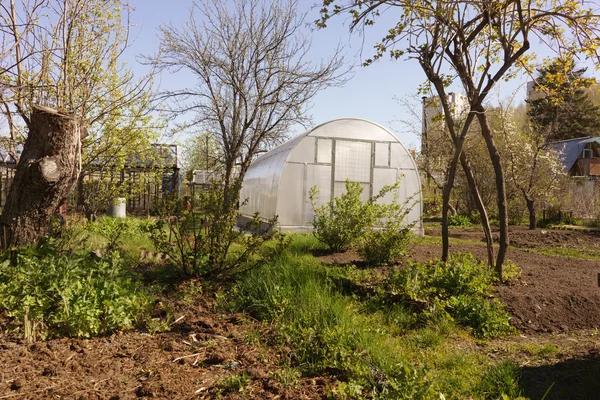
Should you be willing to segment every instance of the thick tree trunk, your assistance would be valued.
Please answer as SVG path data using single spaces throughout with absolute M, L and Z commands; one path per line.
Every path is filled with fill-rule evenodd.
M 494 170 L 497 193 L 497 202 L 499 218 L 499 227 L 500 231 L 499 244 L 499 248 L 497 256 L 495 269 L 500 281 L 503 281 L 502 269 L 509 243 L 508 230 L 508 218 L 506 192 L 504 176 L 499 153 L 493 139 L 491 130 L 488 123 L 484 108 L 480 105 L 476 110 L 481 129 L 482 135 L 486 144 Z
M 39 106 L 34 106 L 31 117 L 30 130 L 9 191 L 4 209 L 0 218 L 0 226 L 2 234 L 1 246 L 5 249 L 10 247 L 27 245 L 36 243 L 43 237 L 57 210 L 71 192 L 77 180 L 80 161 L 80 143 L 81 131 L 79 119 L 61 114 L 54 110 Z

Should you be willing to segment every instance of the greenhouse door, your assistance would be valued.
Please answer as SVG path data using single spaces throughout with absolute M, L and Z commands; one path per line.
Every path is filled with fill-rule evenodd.
M 363 187 L 362 200 L 367 201 L 372 195 L 372 165 L 373 143 L 364 141 L 352 141 L 335 139 L 333 145 L 333 155 L 332 188 L 333 196 L 340 196 L 345 190 L 345 183 L 347 179 L 354 182 L 359 182 Z

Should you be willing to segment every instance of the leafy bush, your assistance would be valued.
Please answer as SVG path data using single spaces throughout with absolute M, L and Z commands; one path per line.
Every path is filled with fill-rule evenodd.
M 473 225 L 469 216 L 469 215 L 456 214 L 454 215 L 449 215 L 448 218 L 448 226 L 460 227 L 465 228 L 470 227 Z
M 256 259 L 259 255 L 262 245 L 273 237 L 274 233 L 273 227 L 276 223 L 276 219 L 262 223 L 257 213 L 243 228 L 235 229 L 239 213 L 237 205 L 239 189 L 239 184 L 234 185 L 225 190 L 220 183 L 214 182 L 210 189 L 199 192 L 195 200 L 195 207 L 186 209 L 181 201 L 166 201 L 159 210 L 159 218 L 150 230 L 152 240 L 157 250 L 167 255 L 169 260 L 184 273 L 189 276 L 206 277 L 222 277 L 234 274 L 256 265 Z
M 363 202 L 361 198 L 363 188 L 360 183 L 347 180 L 345 186 L 346 190 L 341 196 L 332 198 L 328 203 L 319 207 L 317 206 L 318 192 L 316 186 L 311 188 L 309 196 L 314 213 L 313 222 L 313 233 L 317 239 L 326 244 L 334 252 L 345 250 L 354 242 L 362 237 L 366 228 L 375 222 L 376 217 L 374 205 L 372 201 Z
M 359 242 L 359 254 L 364 257 L 369 264 L 374 265 L 381 265 L 393 263 L 406 254 L 406 249 L 410 239 L 412 224 L 406 224 L 405 219 L 412 207 L 408 205 L 413 199 L 408 200 L 403 204 L 397 203 L 397 185 L 394 190 L 394 200 L 388 204 L 374 204 L 376 220 L 366 228 L 365 234 Z
M 457 322 L 465 326 L 471 327 L 477 336 L 491 337 L 514 332 L 514 328 L 509 325 L 509 316 L 501 302 L 489 299 L 492 288 L 492 277 L 485 265 L 468 253 L 460 253 L 450 257 L 446 264 L 440 261 L 425 263 L 411 263 L 406 267 L 388 276 L 387 284 L 390 290 L 397 293 L 401 293 L 410 299 L 427 305 L 429 314 L 438 309 L 444 310 Z
M 17 254 L 14 263 L 10 259 L 0 263 L 0 305 L 12 317 L 23 322 L 27 340 L 34 340 L 36 335 L 43 338 L 49 336 L 62 335 L 80 337 L 88 337 L 108 333 L 112 331 L 131 328 L 149 304 L 149 298 L 141 289 L 138 281 L 124 265 L 118 253 L 113 252 L 100 259 L 94 258 L 87 253 L 76 253 L 68 256 L 58 254 L 53 246 L 47 246 L 37 249 L 24 249 Z
M 316 238 L 327 245 L 333 251 L 341 251 L 353 244 L 358 244 L 360 253 L 370 264 L 377 265 L 388 264 L 396 260 L 405 253 L 412 225 L 407 224 L 404 220 L 412 208 L 408 205 L 413 199 L 408 200 L 400 205 L 397 200 L 397 192 L 400 182 L 383 187 L 379 193 L 367 201 L 362 201 L 361 196 L 364 188 L 359 183 L 346 180 L 346 191 L 339 197 L 335 197 L 319 208 L 316 203 L 319 194 L 316 187 L 311 188 L 310 199 L 314 213 L 313 224 L 313 233 Z M 378 200 L 390 192 L 394 194 L 394 200 L 387 204 L 378 204 Z

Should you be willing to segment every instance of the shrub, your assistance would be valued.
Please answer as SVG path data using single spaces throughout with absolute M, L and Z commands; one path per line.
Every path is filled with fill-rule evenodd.
M 166 201 L 159 209 L 159 220 L 150 228 L 151 238 L 157 250 L 167 255 L 169 260 L 185 274 L 189 276 L 218 278 L 231 275 L 256 265 L 256 260 L 264 243 L 271 239 L 274 234 L 273 226 L 277 223 L 275 219 L 265 223 L 261 221 L 257 213 L 243 228 L 235 229 L 239 213 L 237 205 L 239 189 L 239 183 L 227 189 L 215 181 L 210 189 L 199 192 L 195 200 L 195 207 L 186 210 L 181 201 L 176 200 Z
M 373 204 L 376 220 L 366 228 L 365 234 L 360 242 L 359 252 L 366 260 L 370 265 L 381 265 L 393 263 L 406 254 L 406 249 L 410 239 L 412 224 L 406 224 L 405 219 L 412 207 L 407 205 L 412 199 L 407 200 L 404 204 L 398 204 L 397 199 L 397 193 L 394 189 L 394 200 L 388 204 Z
M 328 203 L 319 207 L 317 206 L 318 192 L 315 186 L 311 188 L 309 196 L 314 213 L 313 222 L 313 233 L 316 238 L 327 245 L 334 252 L 345 250 L 355 241 L 363 236 L 366 227 L 374 223 L 376 217 L 374 210 L 372 201 L 364 202 L 361 199 L 363 188 L 360 183 L 346 180 L 346 190 L 341 196 L 332 198 Z
M 412 225 L 406 224 L 404 220 L 411 208 L 407 205 L 413 200 L 408 200 L 402 204 L 397 203 L 397 192 L 400 182 L 383 187 L 378 194 L 367 201 L 362 201 L 361 196 L 364 188 L 359 183 L 346 180 L 346 191 L 339 197 L 335 197 L 326 204 L 320 207 L 316 205 L 318 194 L 316 187 L 311 188 L 310 198 L 314 214 L 313 223 L 313 233 L 316 238 L 327 245 L 333 251 L 343 251 L 353 244 L 359 244 L 359 253 L 371 264 L 378 265 L 391 263 L 404 254 Z M 378 200 L 390 192 L 394 193 L 394 200 L 388 204 L 379 204 Z
M 76 253 L 68 256 L 58 254 L 53 246 L 45 246 L 41 248 L 21 250 L 17 255 L 14 263 L 9 260 L 3 261 L 0 265 L 0 305 L 11 317 L 23 321 L 27 340 L 35 340 L 36 334 L 41 337 L 60 335 L 80 337 L 88 337 L 108 333 L 112 331 L 131 328 L 149 304 L 149 299 L 136 278 L 124 265 L 118 253 L 113 252 L 100 259 L 94 258 L 87 253 Z

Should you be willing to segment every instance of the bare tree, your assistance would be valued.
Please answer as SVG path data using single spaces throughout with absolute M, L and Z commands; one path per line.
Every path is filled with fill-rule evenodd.
M 190 13 L 190 18 L 184 26 L 165 25 L 160 28 L 161 36 L 160 53 L 151 60 L 161 70 L 175 71 L 184 70 L 194 75 L 197 80 L 193 86 L 163 93 L 164 98 L 170 100 L 171 110 L 178 114 L 191 112 L 195 115 L 192 124 L 201 125 L 204 130 L 213 134 L 222 148 L 224 167 L 224 182 L 226 190 L 234 181 L 242 179 L 255 156 L 281 142 L 292 125 L 309 121 L 306 112 L 310 102 L 321 89 L 343 83 L 342 59 L 337 51 L 327 60 L 316 65 L 310 61 L 311 40 L 302 33 L 305 15 L 297 14 L 299 0 L 273 2 L 265 0 L 234 0 L 232 4 L 217 0 L 199 0 L 194 3 Z

